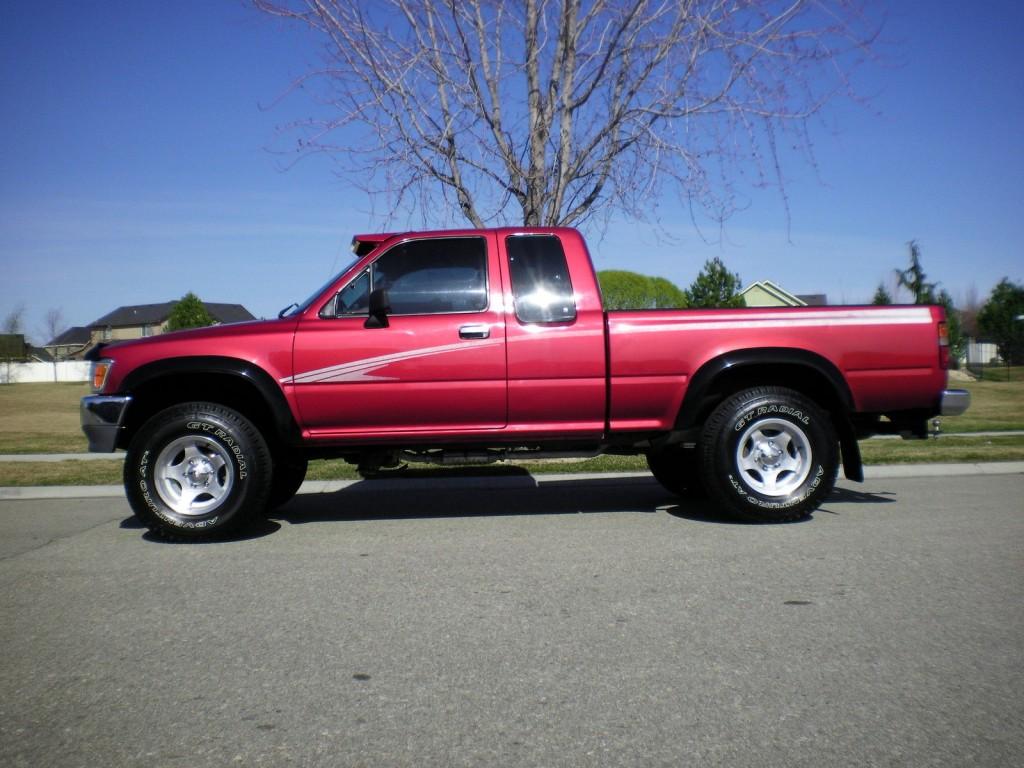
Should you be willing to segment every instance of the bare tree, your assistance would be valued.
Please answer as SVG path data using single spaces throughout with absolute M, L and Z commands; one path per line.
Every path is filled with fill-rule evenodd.
M 978 319 L 978 315 L 982 307 L 982 303 L 978 295 L 978 290 L 976 284 L 972 282 L 968 287 L 962 296 L 959 302 L 964 335 L 976 340 L 979 336 Z
M 54 381 L 57 382 L 59 378 L 58 369 L 58 363 L 61 359 L 57 353 L 57 347 L 54 343 L 58 336 L 68 328 L 64 318 L 61 308 L 50 308 L 47 312 L 44 319 L 43 336 L 46 340 L 45 345 L 54 345 L 49 349 L 52 360 Z
M 14 362 L 24 360 L 24 338 L 15 338 L 24 334 L 24 324 L 25 304 L 18 304 L 5 315 L 0 326 L 0 333 L 9 334 L 11 338 L 3 339 L 0 345 L 0 383 L 6 384 L 12 382 L 12 367 Z
M 64 318 L 63 311 L 59 308 L 52 308 L 47 311 L 44 319 L 43 334 L 49 344 L 67 329 L 67 324 Z
M 24 334 L 24 316 L 26 309 L 24 304 L 19 304 L 9 311 L 0 325 L 3 333 L 10 334 Z
M 324 65 L 299 79 L 295 87 L 312 88 L 325 105 L 324 115 L 289 127 L 300 130 L 297 152 L 327 151 L 342 159 L 345 170 L 371 193 L 386 193 L 390 206 L 418 206 L 427 218 L 455 210 L 475 227 L 519 217 L 525 225 L 577 225 L 599 210 L 646 218 L 646 204 L 671 188 L 691 207 L 721 221 L 736 208 L 735 173 L 755 184 L 775 185 L 784 191 L 780 146 L 801 150 L 814 162 L 806 123 L 836 96 L 853 94 L 847 75 L 871 49 L 875 34 L 856 0 L 440 0 L 252 0 L 259 9 L 307 24 L 324 44 Z

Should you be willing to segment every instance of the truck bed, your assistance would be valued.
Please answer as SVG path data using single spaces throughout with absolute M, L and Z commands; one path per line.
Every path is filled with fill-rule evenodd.
M 610 391 L 609 426 L 612 431 L 654 431 L 671 428 L 695 374 L 703 369 L 716 371 L 760 359 L 766 366 L 795 356 L 812 360 L 846 386 L 854 412 L 879 413 L 937 405 L 947 377 L 941 366 L 936 327 L 940 319 L 938 308 L 921 306 L 887 307 L 822 307 L 697 310 L 612 311 L 607 313 Z M 936 392 L 936 403 L 922 404 L 921 392 Z

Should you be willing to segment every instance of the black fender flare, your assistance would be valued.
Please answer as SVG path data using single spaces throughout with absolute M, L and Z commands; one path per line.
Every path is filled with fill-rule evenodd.
M 803 369 L 813 373 L 818 382 L 824 382 L 834 397 L 833 419 L 840 438 L 845 476 L 850 480 L 863 481 L 863 470 L 859 448 L 850 415 L 855 409 L 853 397 L 845 378 L 833 363 L 819 354 L 800 348 L 757 348 L 733 350 L 706 361 L 691 378 L 678 414 L 677 429 L 687 429 L 696 426 L 706 399 L 723 377 L 742 374 L 745 368 L 768 367 L 780 372 L 778 378 L 785 379 L 785 374 Z M 769 381 L 760 381 L 756 383 L 777 383 Z
M 297 422 L 282 389 L 272 376 L 257 364 L 243 359 L 221 356 L 185 356 L 164 358 L 139 366 L 127 374 L 121 383 L 120 390 L 129 393 L 141 387 L 172 376 L 213 374 L 237 377 L 255 388 L 266 404 L 278 434 L 289 442 L 298 443 L 301 435 Z

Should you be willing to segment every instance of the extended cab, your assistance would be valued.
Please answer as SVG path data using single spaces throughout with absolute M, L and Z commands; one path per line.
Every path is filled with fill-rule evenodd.
M 354 262 L 309 298 L 273 320 L 198 329 L 105 346 L 94 355 L 94 390 L 82 403 L 82 426 L 94 451 L 127 450 L 124 485 L 134 513 L 154 531 L 185 537 L 219 535 L 286 501 L 297 491 L 312 457 L 338 457 L 358 464 L 366 474 L 404 462 L 477 463 L 507 459 L 608 453 L 645 454 L 654 477 L 675 494 L 705 493 L 736 517 L 753 521 L 783 521 L 807 516 L 830 493 L 841 461 L 848 479 L 863 479 L 857 439 L 881 431 L 924 437 L 929 417 L 965 411 L 969 394 L 946 389 L 949 355 L 943 309 L 932 306 L 606 311 L 586 246 L 578 231 L 561 228 L 510 228 L 356 236 Z

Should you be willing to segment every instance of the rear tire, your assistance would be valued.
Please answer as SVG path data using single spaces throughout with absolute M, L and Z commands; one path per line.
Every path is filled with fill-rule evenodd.
M 203 401 L 176 405 L 157 413 L 142 426 L 131 441 L 125 460 L 124 477 L 127 498 L 134 513 L 151 531 L 168 538 L 193 539 L 220 537 L 236 531 L 265 511 L 272 485 L 270 453 L 260 432 L 245 416 L 227 407 Z
M 701 452 L 705 484 L 712 499 L 739 519 L 752 522 L 787 522 L 805 518 L 824 501 L 834 487 L 838 469 L 837 437 L 829 414 L 798 392 L 780 387 L 760 387 L 743 391 L 727 399 L 712 413 L 703 430 Z

